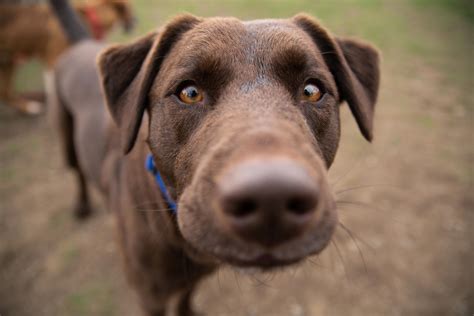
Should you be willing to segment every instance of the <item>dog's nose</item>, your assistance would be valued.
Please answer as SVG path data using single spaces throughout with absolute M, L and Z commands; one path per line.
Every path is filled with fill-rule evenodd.
M 269 247 L 274 247 L 303 233 L 315 217 L 319 196 L 319 190 L 318 181 L 307 172 L 305 168 L 291 160 L 261 160 L 244 162 L 233 168 L 222 176 L 218 184 L 221 218 L 226 226 L 235 234 L 246 241 L 253 242 Z

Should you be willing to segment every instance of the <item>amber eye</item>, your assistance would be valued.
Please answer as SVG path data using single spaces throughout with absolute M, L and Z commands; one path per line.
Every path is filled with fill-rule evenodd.
M 180 91 L 178 96 L 181 101 L 187 104 L 194 104 L 202 101 L 203 99 L 203 95 L 199 88 L 198 88 L 194 85 L 191 84 L 186 86 Z
M 320 100 L 323 94 L 319 88 L 314 84 L 309 83 L 304 86 L 303 93 L 303 99 L 304 99 L 311 102 L 316 102 Z

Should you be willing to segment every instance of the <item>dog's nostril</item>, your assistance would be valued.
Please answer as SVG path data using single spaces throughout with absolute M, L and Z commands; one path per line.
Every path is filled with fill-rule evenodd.
M 232 202 L 234 203 L 229 203 L 227 211 L 230 214 L 237 218 L 243 218 L 248 216 L 257 211 L 258 206 L 256 201 L 253 199 L 249 198 L 246 198 L 235 201 Z
M 316 205 L 316 200 L 310 197 L 300 196 L 294 196 L 287 200 L 286 207 L 287 211 L 296 215 L 304 215 L 313 211 Z

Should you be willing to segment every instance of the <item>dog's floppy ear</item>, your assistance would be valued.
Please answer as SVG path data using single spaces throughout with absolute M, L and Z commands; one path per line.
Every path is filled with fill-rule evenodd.
M 144 112 L 148 102 L 148 93 L 164 59 L 181 36 L 202 20 L 190 15 L 183 15 L 177 17 L 165 26 L 161 32 L 149 34 L 130 44 L 114 46 L 107 49 L 98 57 L 98 64 L 101 75 L 102 86 L 109 111 L 120 130 L 122 147 L 125 154 L 132 149 L 136 139 Z
M 340 95 L 341 101 L 347 101 L 354 116 L 361 132 L 368 141 L 371 141 L 373 137 L 373 127 L 374 109 L 378 94 L 380 77 L 379 62 L 379 54 L 371 45 L 354 40 L 346 39 L 334 38 L 312 18 L 301 14 L 294 17 L 293 20 L 297 25 L 309 34 L 313 41 L 322 53 L 324 59 L 335 79 L 338 89 Z

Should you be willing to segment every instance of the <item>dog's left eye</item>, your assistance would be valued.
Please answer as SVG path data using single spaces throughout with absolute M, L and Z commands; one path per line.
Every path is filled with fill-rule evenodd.
M 312 83 L 309 83 L 305 85 L 303 89 L 302 94 L 303 99 L 304 99 L 311 102 L 316 102 L 320 100 L 322 98 L 323 94 L 320 88 L 316 85 Z
M 180 100 L 184 103 L 189 104 L 195 104 L 202 101 L 203 99 L 203 94 L 201 90 L 193 84 L 189 84 L 180 89 L 179 92 L 178 96 Z

